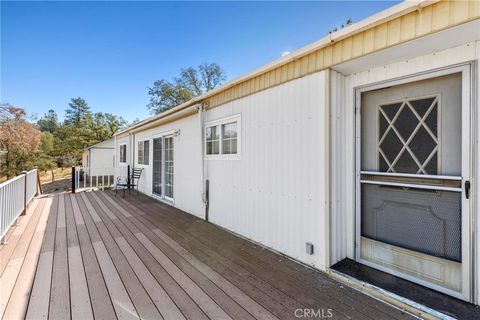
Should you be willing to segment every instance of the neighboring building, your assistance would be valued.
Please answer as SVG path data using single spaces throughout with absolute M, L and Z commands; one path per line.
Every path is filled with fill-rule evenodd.
M 82 165 L 84 168 L 87 178 L 91 176 L 93 177 L 100 176 L 112 176 L 113 178 L 114 172 L 113 168 L 115 164 L 114 155 L 114 139 L 110 139 L 86 148 L 85 148 L 82 154 Z
M 480 191 L 476 185 L 480 172 L 478 143 L 480 116 L 478 108 L 480 41 L 480 5 L 478 1 L 412 1 L 403 3 L 343 29 L 214 90 L 170 110 L 141 122 L 115 135 L 115 168 L 124 168 L 129 165 L 145 169 L 140 182 L 140 191 L 314 267 L 326 271 L 337 262 L 348 258 L 475 304 L 480 302 Z

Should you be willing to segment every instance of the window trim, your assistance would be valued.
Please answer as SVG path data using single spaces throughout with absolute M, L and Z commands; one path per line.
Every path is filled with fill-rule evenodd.
M 127 162 L 127 143 L 122 143 L 120 144 L 119 145 L 119 163 L 122 164 L 126 164 Z M 125 146 L 125 151 L 124 153 L 125 161 L 122 161 L 121 152 L 122 145 L 123 146 Z
M 150 164 L 150 139 L 144 139 L 146 140 L 141 140 L 137 141 L 136 160 L 136 164 L 140 166 L 144 166 L 148 167 Z M 139 144 L 142 144 L 143 146 L 143 159 L 142 163 L 140 163 L 139 154 L 140 156 L 139 149 Z M 145 156 L 145 143 L 148 143 L 149 147 L 148 148 L 148 154 L 146 158 Z M 149 161 L 147 162 L 149 163 L 145 163 L 145 160 Z
M 241 125 L 241 114 L 237 114 L 235 115 L 211 121 L 206 122 L 203 129 L 204 139 L 204 158 L 207 160 L 241 160 L 241 132 L 242 134 Z M 223 134 L 222 125 L 232 123 L 236 121 L 237 129 L 237 154 L 223 154 Z M 207 154 L 207 143 L 206 134 L 207 128 L 217 126 L 219 131 L 220 140 L 219 149 L 219 154 Z

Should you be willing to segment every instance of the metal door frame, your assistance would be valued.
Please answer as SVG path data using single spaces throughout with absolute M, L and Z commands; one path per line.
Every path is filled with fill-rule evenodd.
M 175 186 L 175 175 L 176 171 L 175 164 L 175 130 L 170 130 L 165 132 L 158 134 L 153 135 L 151 139 L 152 149 L 152 157 L 151 161 L 152 165 L 151 184 L 151 193 L 152 197 L 169 204 L 174 204 L 175 200 L 174 201 L 175 194 L 173 198 L 165 196 L 165 142 L 165 138 L 173 138 L 174 168 L 173 186 Z M 161 167 L 162 165 L 161 177 L 162 181 L 161 182 L 161 196 L 153 192 L 153 169 L 154 171 L 153 164 L 154 166 L 153 157 L 153 140 L 162 139 L 162 148 Z
M 383 81 L 354 88 L 355 118 L 355 246 L 355 260 L 361 263 L 404 278 L 411 281 L 434 289 L 464 300 L 472 302 L 474 298 L 475 286 L 474 270 L 475 235 L 473 231 L 475 220 L 475 213 L 473 209 L 475 200 L 474 188 L 470 188 L 470 198 L 466 199 L 464 184 L 467 180 L 472 182 L 472 167 L 475 162 L 473 141 L 476 140 L 472 137 L 475 127 L 475 117 L 470 117 L 476 113 L 473 109 L 474 101 L 472 93 L 476 91 L 472 87 L 475 82 L 473 78 L 475 62 L 469 62 L 456 65 Z M 361 94 L 370 91 L 449 75 L 461 72 L 462 90 L 462 167 L 462 221 L 461 225 L 462 235 L 462 290 L 459 292 L 432 284 L 409 275 L 403 274 L 362 259 L 361 254 L 361 131 Z M 464 152 L 468 152 L 468 156 L 463 156 Z

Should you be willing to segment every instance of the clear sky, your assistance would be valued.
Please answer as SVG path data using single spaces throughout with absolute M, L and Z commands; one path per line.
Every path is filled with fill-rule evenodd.
M 398 3 L 393 1 L 319 2 L 9 2 L 1 1 L 1 103 L 6 102 L 26 108 L 28 112 L 41 116 L 51 107 L 63 118 L 64 110 L 71 98 L 80 96 L 87 100 L 93 111 L 111 112 L 122 116 L 129 121 L 150 116 L 145 106 L 148 102 L 147 88 L 157 79 L 171 79 L 182 68 L 206 62 L 216 62 L 224 68 L 229 80 L 262 66 L 281 56 L 282 52 L 295 50 L 325 36 L 331 28 L 338 27 L 350 17 L 355 22 Z

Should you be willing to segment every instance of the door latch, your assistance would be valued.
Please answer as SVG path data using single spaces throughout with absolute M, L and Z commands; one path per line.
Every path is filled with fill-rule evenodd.
M 469 180 L 468 180 L 464 182 L 465 191 L 466 199 L 469 199 L 470 193 L 471 184 Z

